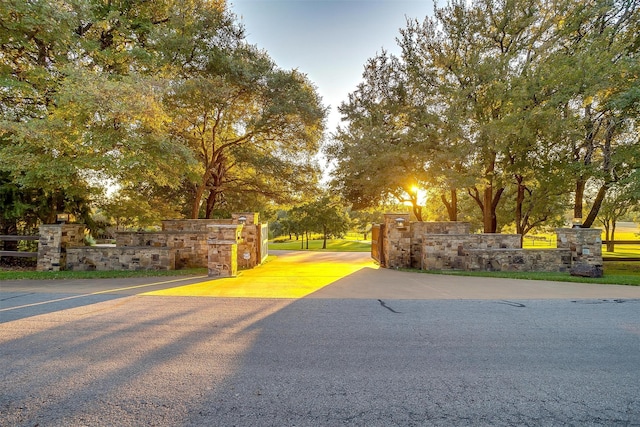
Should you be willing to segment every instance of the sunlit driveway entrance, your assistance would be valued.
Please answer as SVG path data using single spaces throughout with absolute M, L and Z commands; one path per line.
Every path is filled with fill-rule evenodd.
M 318 426 L 585 425 L 630 426 L 640 421 L 640 351 L 640 287 L 576 284 L 425 274 L 376 268 L 366 253 L 278 252 L 272 261 L 231 280 L 192 277 L 0 282 L 0 376 L 3 380 L 0 396 L 0 426 L 49 426 Z
M 272 258 L 266 263 L 254 269 L 241 271 L 238 277 L 221 279 L 207 280 L 191 285 L 181 285 L 167 289 L 152 291 L 145 295 L 195 296 L 228 297 L 279 298 L 301 298 L 318 291 L 326 286 L 363 270 L 373 271 L 379 269 L 371 258 L 369 253 L 355 252 L 272 251 Z

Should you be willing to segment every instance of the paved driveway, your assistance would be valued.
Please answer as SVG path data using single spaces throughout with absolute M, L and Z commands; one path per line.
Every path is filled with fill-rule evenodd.
M 78 281 L 0 282 L 0 426 L 21 426 L 452 426 L 572 425 L 581 426 L 640 426 L 640 297 L 639 288 L 453 277 L 378 270 L 364 254 L 281 253 L 270 263 L 234 279 L 178 278 Z
M 285 251 L 272 251 L 273 259 L 256 269 L 243 271 L 236 278 L 212 279 L 205 277 L 110 279 L 85 280 L 21 281 L 0 281 L 0 291 L 21 294 L 29 293 L 40 294 L 44 293 L 82 295 L 131 295 L 233 297 L 268 298 L 323 298 L 440 300 L 445 299 L 493 300 L 510 299 L 597 299 L 640 298 L 640 287 L 559 282 L 451 276 L 414 273 L 379 268 L 367 253 L 348 253 Z

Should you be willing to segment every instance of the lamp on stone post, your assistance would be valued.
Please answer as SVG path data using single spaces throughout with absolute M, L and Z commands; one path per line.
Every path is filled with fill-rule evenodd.
M 60 224 L 64 224 L 70 221 L 70 215 L 67 213 L 60 213 L 56 215 L 56 223 Z
M 245 225 L 247 220 L 247 217 L 245 216 L 242 216 L 238 217 L 238 222 L 243 225 Z
M 402 229 L 406 228 L 406 222 L 405 218 L 399 217 L 395 219 L 396 228 L 397 227 L 398 229 Z

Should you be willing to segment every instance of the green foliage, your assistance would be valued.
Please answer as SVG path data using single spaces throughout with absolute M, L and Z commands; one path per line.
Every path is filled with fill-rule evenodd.
M 411 201 L 418 219 L 420 215 L 410 189 L 413 184 L 429 190 L 431 204 L 441 199 L 446 216 L 429 207 L 430 216 L 455 220 L 472 215 L 468 201 L 476 204 L 475 222 L 480 222 L 485 232 L 494 232 L 511 225 L 521 234 L 562 221 L 572 193 L 577 217 L 582 215 L 583 200 L 593 191 L 592 204 L 584 226 L 590 226 L 608 190 L 635 173 L 639 151 L 637 123 L 639 101 L 637 56 L 640 6 L 637 2 L 597 1 L 588 3 L 570 0 L 560 2 L 475 0 L 450 2 L 422 22 L 409 19 L 398 40 L 403 53 L 397 58 L 384 52 L 366 63 L 363 81 L 340 108 L 346 126 L 338 130 L 325 152 L 337 164 L 332 186 L 357 208 L 372 206 L 387 198 Z
M 309 247 L 310 233 L 314 232 L 321 233 L 323 237 L 323 245 L 326 249 L 326 243 L 330 236 L 341 237 L 349 230 L 350 224 L 350 219 L 347 210 L 339 199 L 326 195 L 320 197 L 313 201 L 300 205 L 294 207 L 287 211 L 281 211 L 278 216 L 278 226 L 282 234 L 295 234 L 296 238 L 303 236 L 300 245 L 304 249 L 304 240 L 305 236 L 307 240 L 307 250 Z
M 272 200 L 284 200 L 289 193 L 306 191 L 318 177 L 317 166 L 308 160 L 317 150 L 322 131 L 325 111 L 313 86 L 302 73 L 279 69 L 266 53 L 244 42 L 242 31 L 222 0 L 155 1 L 151 2 L 80 0 L 25 1 L 0 2 L 0 172 L 3 178 L 26 198 L 36 192 L 40 200 L 49 200 L 37 217 L 48 223 L 57 212 L 73 208 L 65 200 L 92 202 L 95 183 L 116 183 L 121 190 L 120 200 L 138 200 L 128 206 L 126 216 L 141 224 L 164 210 L 157 201 L 164 198 L 172 211 L 195 217 L 212 215 L 218 209 L 234 209 L 233 200 L 248 199 L 263 208 Z M 0 211 L 25 212 L 18 197 L 3 197 Z

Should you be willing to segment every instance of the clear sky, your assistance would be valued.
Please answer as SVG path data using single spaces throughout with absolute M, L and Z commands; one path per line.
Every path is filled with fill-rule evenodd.
M 308 75 L 311 81 L 316 85 L 325 105 L 331 108 L 328 120 L 328 131 L 333 132 L 341 119 L 336 108 L 360 82 L 365 62 L 383 49 L 393 53 L 400 53 L 395 38 L 399 36 L 399 29 L 406 27 L 406 17 L 422 19 L 433 12 L 432 0 L 228 0 L 232 10 L 245 27 L 248 41 L 267 51 L 279 67 L 286 69 L 295 68 Z

